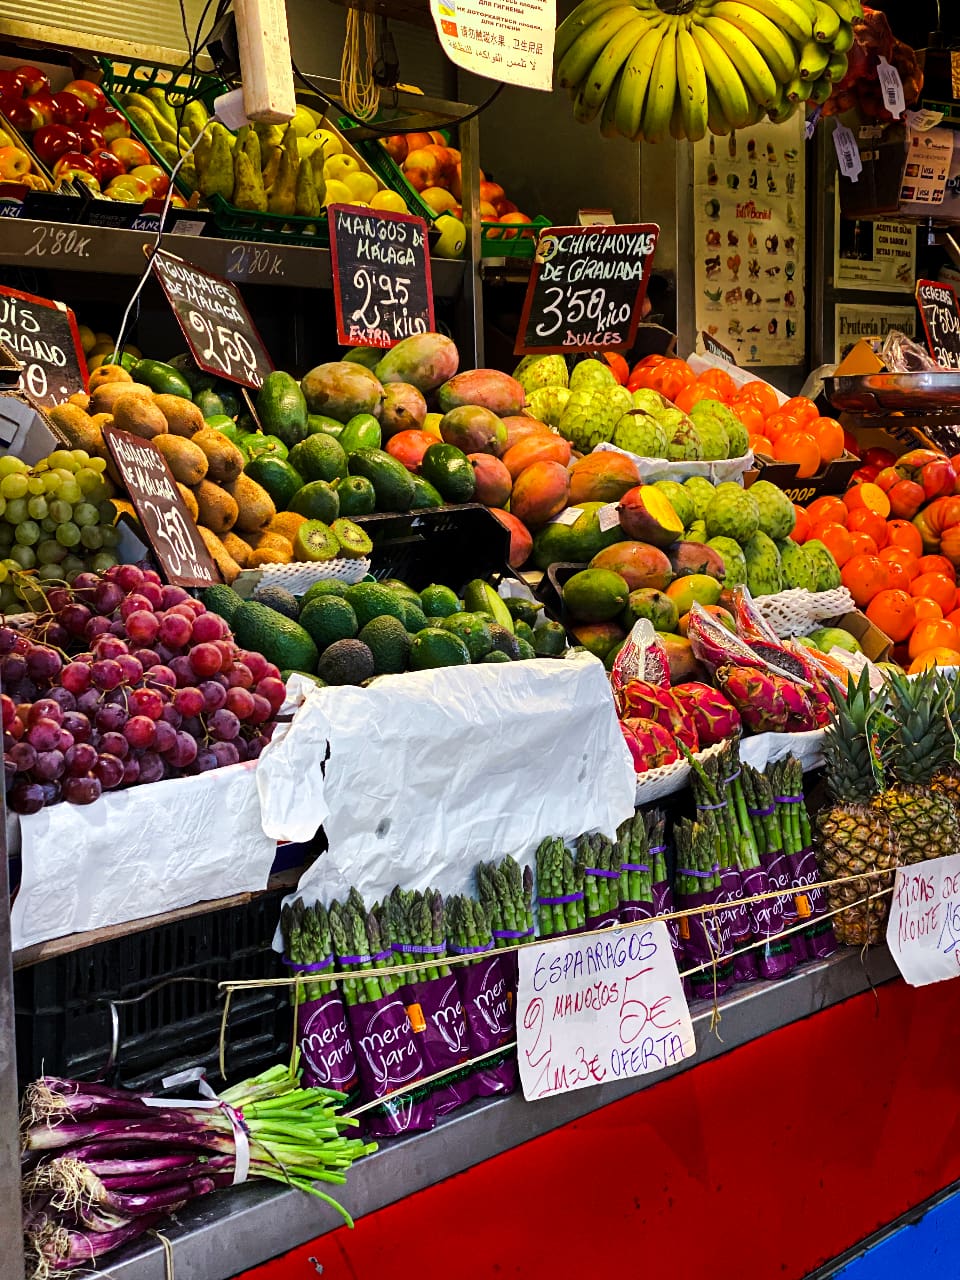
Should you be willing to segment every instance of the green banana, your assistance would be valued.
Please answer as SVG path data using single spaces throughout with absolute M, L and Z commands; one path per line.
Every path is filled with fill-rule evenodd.
M 756 47 L 743 33 L 740 29 L 725 19 L 709 13 L 703 23 L 706 30 L 713 36 L 736 66 L 749 93 L 757 107 L 765 109 L 778 101 L 778 86 L 773 73 L 763 56 Z
M 636 15 L 632 5 L 621 5 L 597 18 L 578 38 L 557 65 L 556 84 L 564 88 L 578 88 L 608 43 L 619 30 Z
M 677 45 L 675 31 L 668 25 L 659 44 L 650 79 L 641 121 L 641 136 L 647 142 L 662 142 L 669 134 L 674 104 L 677 94 Z
M 848 58 L 846 53 L 839 53 L 833 52 L 830 57 L 824 74 L 831 83 L 837 83 L 845 78 L 848 68 Z
M 711 33 L 702 26 L 693 25 L 691 33 L 697 44 L 705 69 L 709 85 L 717 99 L 717 107 L 728 122 L 728 131 L 746 127 L 751 115 L 750 97 L 735 64 Z
M 634 139 L 639 133 L 643 109 L 657 52 L 664 37 L 664 23 L 658 22 L 638 41 L 623 67 L 614 113 L 618 132 L 624 137 Z
M 581 97 L 585 108 L 599 111 L 609 94 L 614 79 L 638 41 L 645 33 L 649 25 L 647 18 L 639 15 L 624 25 L 608 43 L 595 62 L 581 86 Z
M 681 23 L 677 30 L 677 61 L 678 93 L 685 136 L 692 142 L 698 141 L 705 136 L 708 125 L 708 110 L 707 77 L 704 63 L 687 21 Z
M 831 44 L 835 41 L 840 29 L 841 22 L 840 17 L 836 10 L 822 0 L 815 0 L 817 14 L 813 32 L 814 37 L 819 43 Z
M 800 76 L 805 79 L 817 79 L 826 69 L 830 59 L 830 52 L 827 47 L 813 40 L 802 46 L 800 62 Z
M 811 93 L 808 101 L 817 106 L 822 106 L 827 102 L 832 94 L 834 87 L 833 83 L 825 74 L 811 83 Z
M 847 53 L 851 49 L 854 42 L 854 37 L 852 26 L 848 23 L 841 21 L 838 31 L 832 43 L 834 53 Z
M 727 20 L 740 31 L 754 46 L 764 59 L 778 82 L 782 84 L 790 80 L 796 72 L 796 50 L 786 33 L 758 11 L 749 7 L 744 0 L 717 0 L 710 10 L 712 16 Z
M 810 97 L 812 86 L 812 82 L 808 80 L 804 80 L 799 75 L 785 86 L 785 95 L 788 101 L 792 103 L 797 104 L 804 102 Z

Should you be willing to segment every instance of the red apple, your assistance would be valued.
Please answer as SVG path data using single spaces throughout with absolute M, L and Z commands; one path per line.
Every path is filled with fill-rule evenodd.
M 5 113 L 11 124 L 22 134 L 31 134 L 36 130 L 51 122 L 44 118 L 44 114 L 40 106 L 34 104 L 33 99 L 24 99 L 15 100 L 5 107 Z
M 399 165 L 405 160 L 408 150 L 407 136 L 401 134 L 387 136 L 381 139 L 381 145 L 393 161 Z
M 9 180 L 19 180 L 31 171 L 31 159 L 24 150 L 12 145 L 0 146 L 0 179 Z
M 106 146 L 106 140 L 101 132 L 87 121 L 82 121 L 73 126 L 80 138 L 82 150 L 89 154 Z
M 54 117 L 56 122 L 67 125 L 73 125 L 83 120 L 87 113 L 87 108 L 85 103 L 73 93 L 65 91 L 53 95 Z
M 77 151 L 70 151 L 62 154 L 57 160 L 53 169 L 53 175 L 57 178 L 69 178 L 86 176 L 96 178 L 97 174 L 96 167 L 90 156 Z
M 135 177 L 147 183 L 153 195 L 161 197 L 166 194 L 169 184 L 169 178 L 162 168 L 154 164 L 148 164 L 135 167 L 130 172 L 130 176 Z
M 32 135 L 31 144 L 39 159 L 48 166 L 52 166 L 60 156 L 69 151 L 79 152 L 82 148 L 80 138 L 76 131 L 63 124 L 56 123 L 41 127 Z
M 110 143 L 108 148 L 124 162 L 128 169 L 143 165 L 148 165 L 152 163 L 150 154 L 146 147 L 137 139 L 130 137 L 116 137 Z
M 28 100 L 35 110 L 40 112 L 42 119 L 42 123 L 47 124 L 56 122 L 56 105 L 53 94 L 48 90 L 42 90 L 38 93 L 29 95 Z
M 91 109 L 87 117 L 87 122 L 100 130 L 108 143 L 115 138 L 130 136 L 131 130 L 129 123 L 121 112 L 110 105 Z
M 82 100 L 88 108 L 101 107 L 106 106 L 106 98 L 102 90 L 93 82 L 86 80 L 71 80 L 64 88 L 64 92 L 69 92 L 74 94 Z
M 23 84 L 15 69 L 0 69 L 0 96 L 18 99 L 23 96 Z
M 22 64 L 15 69 L 15 74 L 21 86 L 21 90 L 24 95 L 34 95 L 42 91 L 50 91 L 50 83 L 46 75 L 38 68 L 30 64 Z
M 94 164 L 97 178 L 102 187 L 126 172 L 123 161 L 108 149 L 102 148 L 91 153 L 89 158 Z
M 152 194 L 150 187 L 147 183 L 129 173 L 111 179 L 104 193 L 115 199 L 138 203 L 150 198 Z

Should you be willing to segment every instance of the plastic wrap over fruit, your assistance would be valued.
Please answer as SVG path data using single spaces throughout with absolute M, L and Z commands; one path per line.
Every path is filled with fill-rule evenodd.
M 899 330 L 892 330 L 885 339 L 879 357 L 891 372 L 910 373 L 928 371 L 939 372 L 941 368 L 925 348 Z
M 622 722 L 632 733 L 638 744 L 643 768 L 638 767 L 637 772 L 643 772 L 677 762 L 680 757 L 680 752 L 670 731 L 655 721 L 639 717 L 628 717 Z
M 614 696 L 620 706 L 622 691 L 630 680 L 638 679 L 659 687 L 668 688 L 670 684 L 669 664 L 666 652 L 649 620 L 641 619 L 636 622 L 614 662 L 610 678 Z
M 731 663 L 764 667 L 764 663 L 743 639 L 733 633 L 698 603 L 694 601 L 689 612 L 687 637 L 691 644 L 696 658 L 714 672 L 718 667 Z
M 716 680 L 721 689 L 740 713 L 744 726 L 753 733 L 810 731 L 818 727 L 817 718 L 807 691 L 794 682 L 771 672 L 745 666 L 725 665 L 716 671 Z
M 655 721 L 692 752 L 700 750 L 699 737 L 692 718 L 674 695 L 672 690 L 640 680 L 630 680 L 623 689 L 620 700 L 622 714 L 626 719 L 639 718 Z
M 708 685 L 697 682 L 688 682 L 673 686 L 671 693 L 682 709 L 690 717 L 696 729 L 701 749 L 732 739 L 742 731 L 742 720 L 739 712 L 722 692 Z
M 747 587 L 742 585 L 734 588 L 732 609 L 738 636 L 747 643 L 753 652 L 778 673 L 793 678 L 806 684 L 818 682 L 816 673 L 778 638 L 774 630 L 756 607 Z

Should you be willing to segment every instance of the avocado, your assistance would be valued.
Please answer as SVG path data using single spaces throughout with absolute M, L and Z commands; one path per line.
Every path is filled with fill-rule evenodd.
M 404 604 L 401 598 L 393 591 L 377 583 L 366 583 L 362 582 L 349 588 L 344 597 L 354 610 L 361 629 L 376 616 L 388 615 L 404 622 Z
M 359 685 L 375 674 L 375 664 L 373 654 L 367 645 L 356 639 L 342 639 L 329 646 L 320 658 L 317 667 L 317 674 L 330 685 Z
M 275 371 L 266 376 L 257 394 L 256 401 L 257 416 L 265 433 L 278 436 L 289 448 L 295 445 L 307 435 L 307 408 L 305 399 L 298 383 L 291 375 L 281 371 Z
M 278 586 L 265 586 L 256 588 L 252 598 L 256 601 L 291 619 L 298 620 L 299 608 L 295 595 L 283 588 Z
M 300 603 L 302 611 L 306 604 L 315 599 L 320 599 L 330 595 L 344 597 L 350 585 L 340 579 L 321 579 L 310 586 L 304 594 Z
M 540 603 L 525 597 L 511 597 L 506 598 L 504 602 L 507 609 L 515 621 L 522 621 L 531 627 L 535 627 L 543 607 Z
M 513 659 L 504 651 L 493 649 L 481 659 L 481 663 L 508 663 Z
M 229 585 L 217 584 L 205 589 L 201 594 L 201 601 L 208 611 L 215 613 L 224 619 L 228 624 L 232 624 L 233 617 L 243 602 L 242 598 Z
M 403 598 L 404 618 L 404 624 L 408 633 L 415 634 L 429 626 L 429 621 L 422 609 L 417 598 Z
M 441 628 L 458 636 L 466 645 L 472 661 L 477 661 L 494 647 L 490 627 L 490 620 L 487 614 L 477 613 L 459 612 L 444 618 L 439 624 Z
M 156 394 L 169 394 L 192 400 L 193 394 L 189 383 L 182 373 L 171 365 L 157 360 L 145 358 L 137 361 L 130 371 L 134 381 L 149 386 Z
M 564 653 L 566 646 L 566 638 L 565 629 L 558 623 L 548 620 L 544 620 L 534 628 L 533 648 L 539 657 L 559 657 Z
M 520 660 L 528 660 L 537 657 L 534 647 L 526 641 L 520 638 L 517 638 L 519 650 L 519 656 Z
M 251 459 L 244 467 L 245 474 L 266 490 L 278 510 L 286 509 L 296 493 L 304 487 L 304 480 L 290 462 L 269 454 L 262 454 Z
M 372 483 L 376 496 L 376 510 L 381 511 L 393 511 L 402 512 L 410 510 L 414 499 L 415 489 L 413 478 L 404 465 L 390 455 L 378 449 L 359 448 L 348 456 L 348 466 L 351 474 L 365 477 Z
M 304 601 L 300 614 L 300 623 L 312 638 L 321 652 L 337 641 L 354 638 L 358 630 L 357 618 L 350 604 L 341 596 L 326 594 Z
M 470 653 L 465 643 L 456 635 L 439 627 L 429 627 L 418 633 L 413 639 L 410 654 L 410 666 L 412 670 L 422 670 L 450 666 L 470 665 Z
M 303 485 L 289 500 L 289 509 L 312 520 L 319 520 L 328 525 L 332 523 L 339 516 L 339 499 L 336 491 L 327 481 L 317 480 Z
M 488 628 L 494 652 L 501 652 L 511 660 L 518 660 L 520 652 L 517 637 L 511 632 L 494 622 Z
M 363 627 L 359 634 L 359 639 L 368 646 L 374 658 L 376 675 L 398 673 L 406 670 L 412 641 L 403 622 L 390 615 L 382 615 L 374 618 Z
M 303 669 L 312 670 L 316 668 L 318 656 L 315 642 L 299 623 L 276 612 L 264 604 L 251 600 L 243 603 L 233 616 L 232 625 L 236 640 L 240 646 L 260 653 L 279 668 Z
M 291 450 L 289 461 L 308 482 L 320 480 L 331 482 L 347 475 L 347 456 L 340 444 L 332 437 L 323 433 L 317 433 L 308 436 Z
M 340 515 L 349 518 L 374 513 L 376 506 L 376 496 L 374 488 L 369 480 L 361 476 L 349 476 L 334 481 L 333 486 L 338 496 Z
M 428 509 L 444 506 L 444 499 L 440 492 L 427 480 L 422 475 L 413 475 L 414 493 L 411 510 Z
M 428 447 L 422 459 L 420 470 L 423 477 L 450 503 L 466 503 L 473 499 L 476 489 L 476 476 L 469 458 L 463 451 L 452 445 L 439 442 Z

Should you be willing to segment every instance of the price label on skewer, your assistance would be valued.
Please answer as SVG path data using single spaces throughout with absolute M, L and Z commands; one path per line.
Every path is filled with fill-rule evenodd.
M 153 258 L 153 270 L 173 310 L 196 363 L 205 372 L 252 389 L 258 388 L 273 369 L 273 365 L 236 286 L 230 281 L 211 274 L 161 249 Z

